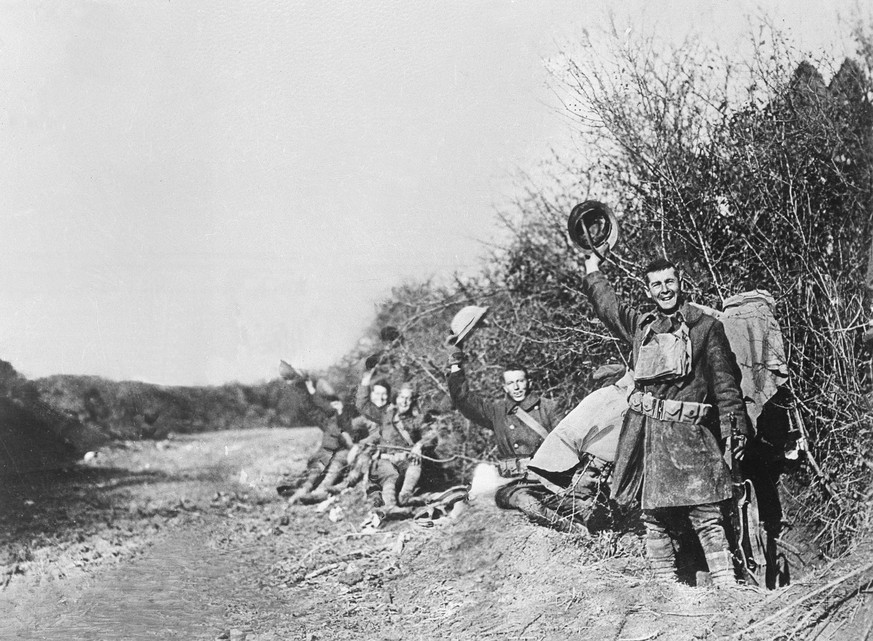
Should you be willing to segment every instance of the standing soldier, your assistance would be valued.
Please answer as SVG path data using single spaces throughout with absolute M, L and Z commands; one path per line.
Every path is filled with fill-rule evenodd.
M 599 270 L 601 259 L 595 252 L 585 262 L 587 273 L 582 286 L 600 320 L 618 337 L 632 345 L 635 384 L 619 440 L 612 495 L 620 504 L 627 505 L 640 498 L 647 535 L 646 551 L 657 578 L 676 578 L 673 540 L 679 519 L 689 519 L 704 551 L 713 584 L 721 586 L 735 584 L 733 566 L 724 529 L 721 503 L 732 496 L 731 476 L 723 457 L 723 445 L 731 437 L 732 417 L 736 417 L 740 433 L 733 439 L 735 457 L 742 458 L 747 430 L 744 405 L 735 371 L 735 362 L 721 322 L 686 303 L 677 266 L 664 258 L 652 261 L 643 271 L 646 293 L 656 306 L 654 312 L 642 313 L 619 302 L 611 286 Z

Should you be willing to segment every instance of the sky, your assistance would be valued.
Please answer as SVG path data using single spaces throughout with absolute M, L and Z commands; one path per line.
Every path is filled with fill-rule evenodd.
M 488 2 L 290 2 L 277 0 L 0 2 L 0 356 L 30 378 L 59 374 L 84 374 L 180 385 L 259 381 L 275 377 L 280 357 L 304 368 L 324 368 L 353 347 L 391 287 L 407 280 L 474 272 L 500 231 L 494 211 L 518 190 L 518 172 L 532 171 L 552 148 L 566 148 L 573 129 L 554 95 L 544 63 L 566 42 L 613 19 L 678 43 L 692 32 L 726 49 L 737 46 L 761 12 L 760 4 L 743 0 L 702 2 Z M 761 2 L 776 24 L 811 49 L 847 47 L 837 20 L 850 17 L 855 2 Z

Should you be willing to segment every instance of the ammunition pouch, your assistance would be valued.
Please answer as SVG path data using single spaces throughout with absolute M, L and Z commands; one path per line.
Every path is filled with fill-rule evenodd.
M 524 476 L 527 472 L 531 457 L 517 458 L 502 459 L 497 461 L 498 472 L 502 478 L 512 478 Z
M 649 417 L 664 421 L 695 424 L 705 423 L 713 413 L 713 406 L 709 404 L 658 398 L 647 392 L 634 391 L 627 401 L 630 409 Z
M 646 326 L 636 358 L 634 373 L 634 380 L 639 383 L 645 383 L 674 380 L 684 378 L 690 372 L 692 357 L 688 325 L 683 321 L 675 332 L 667 333 L 656 333 L 652 331 L 651 325 Z

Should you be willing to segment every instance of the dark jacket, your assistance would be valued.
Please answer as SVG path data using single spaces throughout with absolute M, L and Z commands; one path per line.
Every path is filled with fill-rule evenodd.
M 416 444 L 421 443 L 422 451 L 427 452 L 433 452 L 439 442 L 439 436 L 431 417 L 430 413 L 422 411 L 414 404 L 409 411 L 403 414 L 395 409 L 389 423 L 383 426 L 382 435 L 382 443 L 409 447 L 409 443 Z
M 381 444 L 409 448 L 421 441 L 423 451 L 433 451 L 438 442 L 438 434 L 429 420 L 429 414 L 421 412 L 415 404 L 410 411 L 403 415 L 398 412 L 395 404 L 387 404 L 381 408 L 376 406 L 370 401 L 368 387 L 364 385 L 359 385 L 356 391 L 356 406 L 359 412 L 370 421 L 370 431 L 364 443 L 375 445 Z M 409 440 L 404 436 L 403 431 L 409 436 Z
M 692 355 L 690 372 L 686 377 L 665 382 L 635 385 L 637 390 L 650 393 L 658 398 L 712 404 L 716 411 L 706 425 L 658 420 L 629 409 L 625 417 L 619 442 L 613 485 L 613 495 L 619 503 L 628 504 L 640 496 L 643 509 L 713 503 L 729 498 L 732 494 L 730 474 L 722 455 L 721 441 L 730 434 L 730 414 L 737 418 L 739 428 L 746 434 L 745 411 L 735 361 L 720 321 L 685 303 L 678 310 L 688 326 Z M 612 287 L 599 271 L 585 276 L 583 290 L 590 300 L 597 315 L 612 333 L 632 346 L 632 361 L 636 360 L 645 326 L 652 324 L 655 331 L 666 332 L 675 327 L 677 320 L 657 312 L 642 313 L 619 302 Z
M 471 392 L 464 371 L 460 370 L 449 374 L 448 385 L 451 398 L 456 407 L 466 418 L 483 427 L 493 430 L 499 458 L 503 459 L 532 457 L 544 439 L 516 416 L 510 413 L 517 404 L 507 396 L 497 401 L 488 401 Z M 527 412 L 549 433 L 559 422 L 555 401 L 534 394 L 530 394 L 518 405 Z
M 320 411 L 324 417 L 319 426 L 322 431 L 321 449 L 334 452 L 349 448 L 347 439 L 343 437 L 344 432 L 354 441 L 350 407 L 345 407 L 341 415 L 331 406 L 330 401 L 317 392 L 310 397 L 312 402 Z

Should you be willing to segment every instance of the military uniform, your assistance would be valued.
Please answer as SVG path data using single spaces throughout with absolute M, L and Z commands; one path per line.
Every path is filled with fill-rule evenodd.
M 431 422 L 427 413 L 422 413 L 415 403 L 408 412 L 401 414 L 395 405 L 388 404 L 380 408 L 370 401 L 367 386 L 360 385 L 356 395 L 356 404 L 360 412 L 371 421 L 369 434 L 362 442 L 370 451 L 368 495 L 374 507 L 392 509 L 398 506 L 409 506 L 415 503 L 413 496 L 423 472 L 423 460 L 407 450 L 417 446 L 421 453 L 433 456 L 439 437 Z
M 332 406 L 330 400 L 318 392 L 310 397 L 313 405 L 319 409 L 323 417 L 319 424 L 322 434 L 319 449 L 308 459 L 306 477 L 302 485 L 292 494 L 292 501 L 314 502 L 326 498 L 328 492 L 338 491 L 336 485 L 346 467 L 350 444 L 360 438 L 360 428 L 351 418 L 351 413 L 347 409 L 340 413 Z
M 731 415 L 736 416 L 741 432 L 748 433 L 736 363 L 721 322 L 686 303 L 670 316 L 658 312 L 642 313 L 619 302 L 611 286 L 599 271 L 585 276 L 583 288 L 598 316 L 612 333 L 632 345 L 632 359 L 637 362 L 644 343 L 652 335 L 686 333 L 685 346 L 690 349 L 688 371 L 679 377 L 636 383 L 620 435 L 613 484 L 613 496 L 622 505 L 640 499 L 647 531 L 647 552 L 657 573 L 665 574 L 672 571 L 674 560 L 670 534 L 677 518 L 687 515 L 700 540 L 714 579 L 733 573 L 722 522 L 720 503 L 732 495 L 730 472 L 723 458 L 722 443 L 731 433 Z
M 543 509 L 543 500 L 552 495 L 539 480 L 528 474 L 527 465 L 543 441 L 543 437 L 525 423 L 516 413 L 517 408 L 524 410 L 549 433 L 558 424 L 558 419 L 555 401 L 529 393 L 520 403 L 516 403 L 507 396 L 495 401 L 487 401 L 471 392 L 463 369 L 449 373 L 448 385 L 451 398 L 458 410 L 467 418 L 477 424 L 493 431 L 497 448 L 498 466 L 501 476 L 513 479 L 498 490 L 495 498 L 499 507 L 507 509 L 519 509 L 538 521 L 548 520 L 551 526 L 554 515 Z

